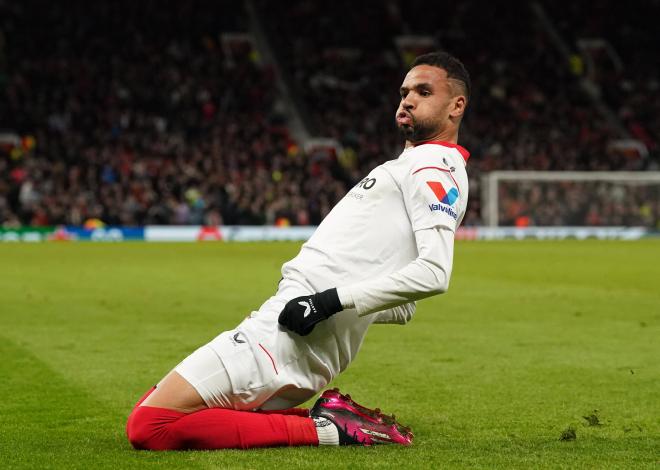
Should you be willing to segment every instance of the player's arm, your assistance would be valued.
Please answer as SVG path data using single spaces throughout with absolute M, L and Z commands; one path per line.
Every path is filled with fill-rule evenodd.
M 402 268 L 388 275 L 338 288 L 338 296 L 344 308 L 355 308 L 360 316 L 377 312 L 445 292 L 448 288 L 452 265 L 454 234 L 451 230 L 439 227 L 420 230 L 415 232 L 418 254 L 417 258 Z
M 377 313 L 374 322 L 376 324 L 390 324 L 405 325 L 411 320 L 416 310 L 416 302 L 409 302 Z
M 415 231 L 418 254 L 416 259 L 401 269 L 386 276 L 320 292 L 312 295 L 298 297 L 288 302 L 279 316 L 279 323 L 288 329 L 304 336 L 312 332 L 316 324 L 345 309 L 355 308 L 360 316 L 392 308 L 446 291 L 449 281 L 453 252 L 453 231 L 438 227 Z

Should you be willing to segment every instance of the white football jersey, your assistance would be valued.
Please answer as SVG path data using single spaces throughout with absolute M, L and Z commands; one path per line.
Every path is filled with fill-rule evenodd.
M 299 255 L 282 267 L 282 276 L 307 284 L 315 293 L 333 287 L 349 286 L 359 281 L 380 277 L 400 269 L 418 256 L 415 231 L 431 228 L 444 228 L 454 233 L 465 213 L 468 196 L 468 180 L 465 167 L 469 153 L 461 147 L 443 143 L 427 143 L 404 150 L 400 156 L 377 167 L 347 193 L 325 218 L 310 239 L 303 245 Z
M 273 379 L 280 383 L 283 391 L 277 395 L 285 397 L 290 389 L 293 401 L 304 401 L 299 389 L 309 390 L 311 396 L 323 387 L 348 366 L 358 352 L 368 328 L 374 322 L 386 322 L 388 314 L 392 314 L 393 322 L 405 323 L 414 311 L 414 301 L 438 292 L 430 292 L 425 286 L 435 274 L 423 265 L 414 266 L 421 256 L 422 245 L 432 243 L 433 247 L 424 249 L 434 273 L 442 273 L 447 284 L 452 266 L 454 233 L 464 216 L 468 198 L 468 180 L 465 168 L 469 153 L 460 146 L 442 142 L 429 142 L 404 150 L 399 157 L 375 168 L 345 195 L 321 223 L 313 235 L 302 247 L 298 255 L 282 267 L 282 279 L 277 294 L 236 328 L 249 339 L 257 356 L 261 356 L 265 369 L 279 367 Z M 348 297 L 355 308 L 348 308 L 319 323 L 310 335 L 302 337 L 279 326 L 278 317 L 286 301 L 299 296 L 322 291 L 337 286 L 343 305 Z M 269 352 L 268 359 L 259 349 Z

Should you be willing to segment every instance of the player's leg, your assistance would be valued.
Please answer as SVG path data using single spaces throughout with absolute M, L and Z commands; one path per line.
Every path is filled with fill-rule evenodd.
M 314 422 L 311 418 L 293 415 L 275 414 L 266 414 L 217 408 L 209 408 L 186 414 L 175 410 L 140 405 L 132 414 L 127 428 L 130 442 L 136 449 L 163 450 L 203 449 L 245 449 L 261 447 L 286 446 L 318 446 L 318 438 Z
M 324 392 L 311 410 L 311 420 L 306 409 L 292 409 L 281 412 L 269 411 L 253 412 L 214 408 L 208 408 L 190 413 L 148 406 L 139 406 L 149 393 L 139 402 L 130 417 L 127 428 L 130 440 L 135 448 L 155 450 L 249 448 L 279 446 L 324 445 L 359 445 L 392 444 L 410 445 L 414 436 L 409 428 L 399 425 L 394 418 L 382 414 L 378 409 L 372 410 L 357 404 L 347 395 L 342 395 L 336 389 Z
M 310 418 L 307 410 L 299 409 L 263 413 L 230 409 L 232 405 L 231 397 L 232 393 L 231 383 L 221 361 L 211 348 L 205 347 L 195 352 L 185 360 L 136 405 L 127 423 L 127 431 L 130 442 L 138 449 L 151 449 L 155 450 L 248 448 L 277 446 L 318 445 L 318 437 L 314 421 Z
M 148 395 L 140 404 L 140 406 L 147 406 L 165 408 L 186 413 L 197 411 L 208 407 L 201 396 L 193 386 L 176 371 L 171 371 Z
M 165 408 L 188 413 L 208 408 L 208 407 L 196 389 L 176 371 L 172 371 L 155 387 L 144 395 L 136 406 L 143 405 L 147 406 Z M 305 408 L 298 408 L 293 407 L 281 409 L 265 410 L 261 409 L 255 411 L 264 414 L 276 414 L 295 415 L 305 417 L 309 417 L 309 410 Z

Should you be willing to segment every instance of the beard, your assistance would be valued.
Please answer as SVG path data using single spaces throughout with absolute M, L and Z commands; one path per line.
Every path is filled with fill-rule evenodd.
M 428 120 L 415 119 L 414 115 L 410 114 L 412 125 L 400 125 L 396 123 L 400 134 L 408 141 L 415 143 L 422 142 L 430 139 L 438 130 L 438 125 Z

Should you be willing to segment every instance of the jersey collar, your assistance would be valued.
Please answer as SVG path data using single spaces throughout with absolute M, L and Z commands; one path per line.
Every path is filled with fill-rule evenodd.
M 466 164 L 471 154 L 463 147 L 459 145 L 452 143 L 444 141 L 424 141 L 414 145 L 416 146 L 430 144 L 444 146 L 444 147 L 453 148 L 459 151 Z

